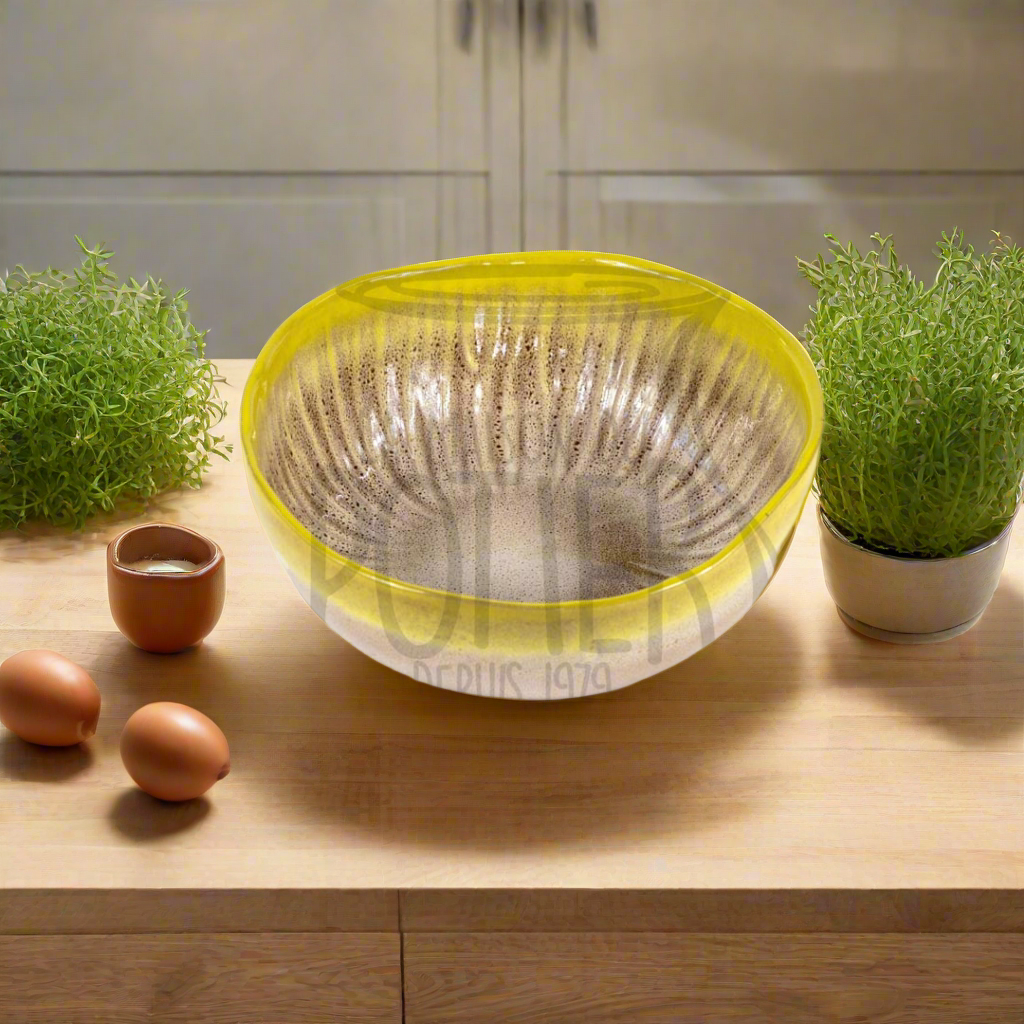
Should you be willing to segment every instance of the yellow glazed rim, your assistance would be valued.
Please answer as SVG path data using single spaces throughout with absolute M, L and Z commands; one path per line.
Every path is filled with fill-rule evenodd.
M 322 554 L 326 564 L 343 568 L 372 582 L 403 592 L 497 608 L 519 609 L 538 608 L 558 609 L 623 605 L 651 593 L 667 591 L 700 577 L 744 545 L 799 483 L 819 455 L 824 409 L 819 382 L 809 356 L 793 334 L 752 303 L 709 281 L 665 265 L 620 254 L 563 250 L 499 253 L 414 264 L 362 275 L 328 291 L 296 310 L 275 330 L 254 363 L 243 392 L 240 419 L 242 447 L 250 477 L 278 521 L 302 544 Z M 735 538 L 704 563 L 647 588 L 609 597 L 561 602 L 524 602 L 485 598 L 417 585 L 387 576 L 341 555 L 318 540 L 286 507 L 260 470 L 256 456 L 256 404 L 297 351 L 319 338 L 326 313 L 333 304 L 341 310 L 365 312 L 365 308 L 351 301 L 347 293 L 364 292 L 374 285 L 411 276 L 466 267 L 506 267 L 513 272 L 524 266 L 578 266 L 581 270 L 590 265 L 626 267 L 702 290 L 723 304 L 720 312 L 745 341 L 787 357 L 787 376 L 802 400 L 807 420 L 807 436 L 790 475 Z

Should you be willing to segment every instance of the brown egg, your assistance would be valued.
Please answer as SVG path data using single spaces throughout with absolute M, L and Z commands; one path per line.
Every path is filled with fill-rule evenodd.
M 23 740 L 46 746 L 71 746 L 89 738 L 95 734 L 101 706 L 101 696 L 96 684 L 86 671 L 60 654 L 47 650 L 27 650 L 13 655 L 0 664 L 0 722 Z
M 141 789 L 157 798 L 170 801 L 182 801 L 198 797 L 227 775 L 230 767 L 228 743 L 223 732 L 210 718 L 187 706 L 171 702 L 155 702 L 140 708 L 128 720 L 121 735 L 120 748 L 122 760 L 129 774 Z

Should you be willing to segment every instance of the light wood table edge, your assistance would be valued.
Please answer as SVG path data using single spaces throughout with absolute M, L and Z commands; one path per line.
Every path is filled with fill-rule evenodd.
M 307 889 L 162 889 L 17 889 L 0 892 L 0 934 L 96 934 L 275 932 L 595 932 L 724 933 L 1024 933 L 1024 889 L 880 890 L 758 890 L 452 889 L 361 890 Z
M 0 892 L 0 934 L 31 934 L 280 933 L 399 933 L 398 895 L 395 890 L 268 889 L 159 889 L 13 889 Z
M 399 891 L 402 933 L 433 932 L 560 932 L 800 933 L 875 933 L 1024 932 L 1024 889 L 878 890 L 818 889 L 800 890 L 604 890 L 600 889 L 474 890 L 415 890 Z

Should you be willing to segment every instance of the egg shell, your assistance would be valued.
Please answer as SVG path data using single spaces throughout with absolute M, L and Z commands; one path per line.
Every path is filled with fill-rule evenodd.
M 207 716 L 188 706 L 172 702 L 155 702 L 140 708 L 127 721 L 120 740 L 120 752 L 126 770 L 139 787 L 154 797 L 169 801 L 183 801 L 199 797 L 228 774 L 230 763 L 228 742 L 222 730 Z
M 101 707 L 101 695 L 91 676 L 82 668 L 62 655 L 49 650 L 26 650 L 13 655 L 0 664 L 0 722 L 23 740 L 45 746 L 72 746 L 95 735 Z

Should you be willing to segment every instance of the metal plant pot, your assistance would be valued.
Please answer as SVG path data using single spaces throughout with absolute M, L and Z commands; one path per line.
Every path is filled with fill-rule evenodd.
M 846 539 L 819 507 L 820 546 L 826 584 L 841 618 L 853 629 L 870 637 L 904 645 L 940 642 L 968 631 L 981 617 L 997 587 L 1009 545 L 1012 521 L 997 537 L 957 557 L 930 559 L 890 556 L 867 549 Z

